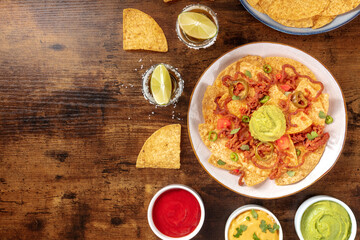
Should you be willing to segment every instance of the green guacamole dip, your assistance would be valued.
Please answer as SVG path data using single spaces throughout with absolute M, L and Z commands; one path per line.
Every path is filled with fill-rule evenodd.
M 282 111 L 277 107 L 273 105 L 264 105 L 257 110 L 253 113 L 249 123 L 249 127 L 251 135 L 255 138 L 261 141 L 265 142 L 274 141 L 278 139 L 284 135 L 286 128 L 286 120 L 284 115 Z
M 342 206 L 335 202 L 331 201 L 320 201 L 313 204 L 307 208 L 302 217 L 301 222 L 301 232 L 305 240 L 347 240 L 351 233 L 351 221 L 349 216 L 346 210 Z

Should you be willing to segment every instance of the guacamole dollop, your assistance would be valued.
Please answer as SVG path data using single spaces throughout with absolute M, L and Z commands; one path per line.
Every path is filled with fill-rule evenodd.
M 307 208 L 302 217 L 301 222 L 301 232 L 305 240 L 311 239 L 312 240 L 347 240 L 351 233 L 351 221 L 349 216 L 346 210 L 342 206 L 335 202 L 331 201 L 320 201 L 313 204 Z
M 251 135 L 255 138 L 261 141 L 265 142 L 274 141 L 278 139 L 284 135 L 286 128 L 286 121 L 285 117 L 283 113 L 277 106 L 271 105 L 264 105 L 257 110 L 253 113 L 249 123 L 249 127 Z

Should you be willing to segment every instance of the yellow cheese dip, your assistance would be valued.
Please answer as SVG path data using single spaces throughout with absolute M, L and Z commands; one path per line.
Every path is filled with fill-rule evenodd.
M 253 210 L 258 214 L 257 219 L 254 218 L 250 210 L 240 214 L 235 218 L 232 221 L 229 228 L 228 235 L 229 240 L 253 240 L 254 232 L 260 240 L 279 240 L 279 232 L 277 229 L 273 234 L 267 229 L 265 234 L 260 227 L 261 221 L 264 220 L 268 224 L 272 226 L 276 223 L 274 219 L 265 212 L 260 210 Z M 238 232 L 236 229 L 240 227 L 241 225 L 245 225 L 247 228 L 242 233 L 239 237 L 234 237 Z
M 301 232 L 305 240 L 347 240 L 351 233 L 351 220 L 345 208 L 339 204 L 335 202 L 331 201 L 320 201 L 313 204 L 307 208 L 302 217 L 301 222 Z

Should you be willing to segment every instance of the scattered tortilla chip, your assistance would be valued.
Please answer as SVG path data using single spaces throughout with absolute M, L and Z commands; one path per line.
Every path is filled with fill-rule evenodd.
M 174 124 L 165 126 L 159 129 L 155 132 L 147 139 L 142 148 L 138 156 L 136 164 L 136 168 L 161 168 L 180 169 L 180 150 L 181 128 L 181 124 Z
M 123 10 L 123 50 L 146 50 L 162 52 L 167 52 L 168 48 L 167 41 L 163 31 L 153 18 L 147 14 L 141 11 L 136 9 L 129 8 Z

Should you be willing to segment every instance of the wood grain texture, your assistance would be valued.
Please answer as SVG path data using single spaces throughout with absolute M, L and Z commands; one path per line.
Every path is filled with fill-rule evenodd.
M 206 214 L 205 224 L 196 239 L 222 239 L 226 220 L 232 211 L 241 205 L 251 203 L 263 205 L 277 215 L 283 227 L 285 239 L 297 239 L 293 224 L 293 220 L 297 207 L 305 200 L 313 195 L 324 194 L 336 197 L 346 202 L 360 220 L 360 153 L 359 149 L 360 133 L 360 99 L 359 95 L 360 57 L 360 17 L 342 27 L 331 32 L 312 36 L 293 36 L 278 32 L 264 25 L 251 16 L 237 0 L 203 1 L 216 12 L 219 20 L 220 30 L 217 42 L 208 49 L 196 51 L 188 48 L 178 40 L 175 31 L 176 15 L 192 1 L 181 0 L 166 4 L 160 0 L 46 1 L 5 1 L 0 2 L 0 239 L 157 239 L 150 229 L 146 218 L 147 206 L 155 192 L 164 186 L 173 183 L 181 183 L 193 187 L 204 199 Z M 202 72 L 223 53 L 243 44 L 257 41 L 268 41 L 288 44 L 308 52 L 325 64 L 339 82 L 345 96 L 348 113 L 348 130 L 345 148 L 335 167 L 323 178 L 307 189 L 292 196 L 274 200 L 259 200 L 240 196 L 221 186 L 202 169 L 192 150 L 187 131 L 187 111 L 191 93 Z M 146 138 L 163 125 L 177 123 L 182 124 L 181 161 L 181 170 L 147 169 L 136 169 L 135 164 L 138 153 Z M 137 8 L 152 16 L 163 29 L 168 41 L 169 49 L 167 53 L 122 50 L 122 10 L 128 7 Z M 144 99 L 141 92 L 141 76 L 152 64 L 164 62 L 177 67 L 185 80 L 184 93 L 177 105 L 165 108 L 155 108 Z

